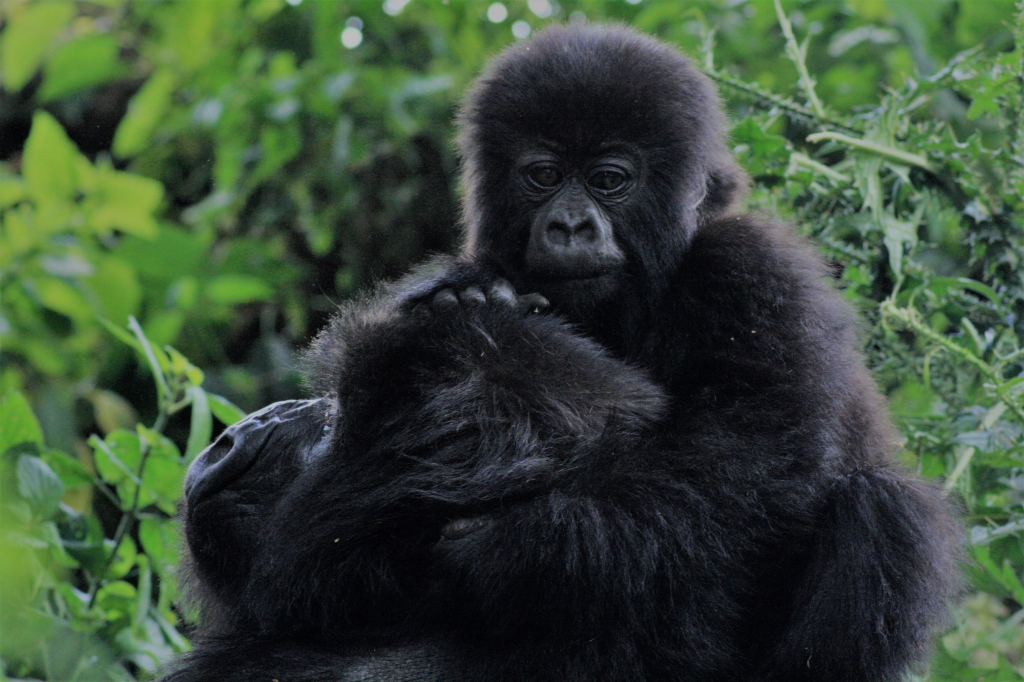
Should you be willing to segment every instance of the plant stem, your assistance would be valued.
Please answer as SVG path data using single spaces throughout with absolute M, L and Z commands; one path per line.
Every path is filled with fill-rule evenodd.
M 796 66 L 801 84 L 814 111 L 818 117 L 825 118 L 825 109 L 817 96 L 814 88 L 815 84 L 807 69 L 805 61 L 805 50 L 800 47 L 792 30 L 792 25 L 782 8 L 780 0 L 774 0 L 774 5 L 779 22 L 787 43 L 786 50 L 788 55 Z
M 883 158 L 903 164 L 915 166 L 929 171 L 933 170 L 929 162 L 925 157 L 876 143 L 834 132 L 822 132 L 809 135 L 806 141 L 814 143 L 826 140 L 837 141 L 858 149 L 870 152 Z

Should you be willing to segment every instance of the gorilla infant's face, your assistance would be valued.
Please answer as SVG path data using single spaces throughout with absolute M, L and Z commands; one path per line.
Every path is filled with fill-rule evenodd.
M 522 251 L 520 285 L 545 294 L 557 305 L 562 300 L 580 301 L 581 292 L 585 292 L 585 298 L 595 301 L 613 295 L 628 259 L 620 240 L 630 200 L 639 193 L 641 184 L 639 155 L 629 146 L 621 144 L 596 145 L 594 149 L 572 150 L 556 142 L 544 141 L 528 146 L 513 164 L 513 185 L 522 208 L 518 233 Z

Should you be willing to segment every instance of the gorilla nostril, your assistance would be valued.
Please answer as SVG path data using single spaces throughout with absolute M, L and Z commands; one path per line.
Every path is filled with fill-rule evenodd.
M 570 227 L 563 223 L 559 222 L 549 223 L 546 229 L 546 239 L 549 244 L 560 246 L 568 246 L 572 236 L 573 232 Z

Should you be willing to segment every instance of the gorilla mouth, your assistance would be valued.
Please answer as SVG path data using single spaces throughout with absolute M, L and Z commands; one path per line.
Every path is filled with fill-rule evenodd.
M 621 263 L 613 263 L 599 264 L 590 263 L 577 266 L 543 266 L 530 268 L 528 273 L 539 281 L 552 283 L 567 282 L 582 282 L 596 280 L 613 275 L 621 268 Z

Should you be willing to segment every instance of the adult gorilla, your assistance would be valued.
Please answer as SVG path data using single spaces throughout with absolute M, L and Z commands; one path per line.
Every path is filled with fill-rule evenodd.
M 745 180 L 728 155 L 719 104 L 711 84 L 674 50 L 622 27 L 553 27 L 497 57 L 469 94 L 460 120 L 465 173 L 467 246 L 464 258 L 419 272 L 385 292 L 350 305 L 313 346 L 310 363 L 318 401 L 274 406 L 232 430 L 197 461 L 188 481 L 186 531 L 208 634 L 173 680 L 814 680 L 875 682 L 895 679 L 927 655 L 929 635 L 956 587 L 956 526 L 939 494 L 892 464 L 894 439 L 858 353 L 854 317 L 831 287 L 811 249 L 782 226 L 732 210 Z M 554 314 L 527 314 L 539 303 L 514 292 L 541 292 Z

